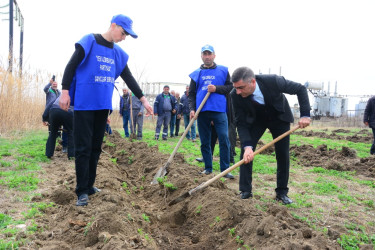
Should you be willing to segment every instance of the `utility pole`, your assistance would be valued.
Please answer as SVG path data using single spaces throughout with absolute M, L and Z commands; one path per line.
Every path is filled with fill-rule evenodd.
M 13 66 L 13 0 L 9 0 L 9 51 L 8 60 L 9 58 L 8 71 L 11 72 L 12 72 Z
M 18 21 L 18 26 L 20 26 L 20 59 L 19 64 L 20 75 L 22 75 L 23 53 L 23 47 L 24 19 L 21 12 L 16 0 L 9 0 L 9 4 L 4 6 L 0 6 L 0 8 L 3 8 L 9 6 L 9 12 L 0 12 L 0 14 L 9 14 L 9 19 L 1 19 L 4 20 L 8 20 L 9 22 L 9 50 L 8 61 L 9 59 L 8 71 L 11 72 L 13 71 L 13 55 L 14 57 L 13 49 L 13 27 L 13 20 Z

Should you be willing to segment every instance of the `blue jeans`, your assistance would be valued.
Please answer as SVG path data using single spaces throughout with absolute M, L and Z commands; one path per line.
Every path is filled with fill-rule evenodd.
M 157 124 L 155 134 L 155 138 L 158 139 L 160 133 L 161 127 L 163 124 L 163 129 L 162 138 L 167 138 L 168 136 L 168 126 L 170 122 L 171 116 L 171 112 L 167 111 L 169 112 L 165 112 L 162 114 L 158 114 Z
M 125 134 L 125 137 L 129 137 L 129 134 L 128 123 L 130 126 L 131 129 L 132 127 L 130 120 L 131 119 L 130 116 L 130 111 L 128 110 L 124 110 L 122 111 L 123 121 L 123 126 Z
M 170 136 L 173 137 L 174 135 L 175 126 L 176 122 L 176 114 L 172 114 L 171 116 L 170 125 Z
M 204 111 L 199 114 L 198 119 L 198 128 L 201 144 L 201 151 L 205 164 L 205 170 L 212 173 L 212 164 L 211 141 L 211 120 L 214 124 L 214 127 L 216 131 L 219 140 L 220 156 L 220 168 L 221 172 L 229 168 L 230 160 L 230 145 L 228 135 L 228 125 L 227 116 L 225 112 Z
M 188 139 L 196 139 L 196 122 L 195 120 L 191 127 L 189 131 L 187 132 L 186 137 Z M 188 112 L 187 114 L 183 114 L 184 120 L 185 128 L 185 130 L 190 122 L 190 115 Z

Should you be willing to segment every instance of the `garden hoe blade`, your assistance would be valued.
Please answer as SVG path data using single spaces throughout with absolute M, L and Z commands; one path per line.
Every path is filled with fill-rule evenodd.
M 194 122 L 197 118 L 199 113 L 203 107 L 209 97 L 211 93 L 212 92 L 207 92 L 206 96 L 205 96 L 197 110 L 194 117 L 191 119 L 183 134 L 182 135 L 173 151 L 168 160 L 166 164 L 158 170 L 154 177 L 153 182 L 152 180 L 151 184 L 156 184 L 158 183 L 157 179 L 161 177 L 163 177 L 167 174 L 167 170 L 173 159 L 177 151 L 186 135 L 190 129 Z
M 169 206 L 176 204 L 182 201 L 188 197 L 201 190 L 202 190 L 209 185 L 218 179 L 230 172 L 244 163 L 244 162 L 243 158 L 242 160 L 238 162 L 224 171 L 214 177 L 185 193 L 170 202 L 169 201 Z M 279 136 L 259 149 L 254 152 L 254 156 L 258 154 L 277 142 L 285 137 L 289 135 L 299 128 L 299 125 L 295 126 L 295 127 Z

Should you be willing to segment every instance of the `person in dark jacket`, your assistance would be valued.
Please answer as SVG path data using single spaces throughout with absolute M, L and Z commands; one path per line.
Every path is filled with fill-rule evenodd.
M 54 102 L 60 95 L 61 94 L 58 88 L 58 83 L 56 82 L 54 77 L 53 77 L 48 84 L 44 87 L 44 91 L 46 94 L 46 107 L 53 104 Z
M 163 140 L 167 140 L 168 134 L 168 126 L 169 126 L 172 114 L 176 114 L 176 100 L 174 96 L 169 93 L 169 87 L 170 86 L 166 85 L 163 88 L 163 92 L 156 97 L 156 99 L 154 103 L 154 113 L 157 117 L 158 116 L 156 128 L 155 133 L 155 139 L 158 140 L 159 138 L 161 127 L 163 124 L 163 129 L 162 138 Z
M 269 129 L 274 139 L 275 138 L 288 131 L 294 119 L 288 101 L 283 93 L 297 95 L 300 108 L 301 117 L 298 123 L 302 129 L 310 124 L 310 106 L 306 88 L 301 84 L 287 80 L 283 77 L 274 75 L 259 75 L 255 76 L 252 70 L 246 67 L 240 67 L 233 72 L 232 79 L 234 88 L 230 94 L 235 116 L 235 121 L 241 143 L 241 159 L 244 159 L 244 164 L 240 166 L 240 173 L 239 188 L 241 192 L 241 199 L 247 199 L 252 197 L 252 161 L 254 157 L 254 151 L 259 140 L 267 128 Z M 275 144 L 275 148 L 277 163 L 277 177 L 276 200 L 280 201 L 284 204 L 289 204 L 293 202 L 287 195 L 288 191 L 289 167 L 289 135 Z
M 120 107 L 119 112 L 123 119 L 123 125 L 125 136 L 125 137 L 129 137 L 129 126 L 128 126 L 130 123 L 130 129 L 132 129 L 132 125 L 130 121 L 130 96 L 129 92 L 127 88 L 123 88 L 123 95 L 120 99 Z
M 144 108 L 141 101 L 135 96 L 130 93 L 132 100 L 132 107 L 133 123 L 131 127 L 132 134 L 133 132 L 134 134 L 136 130 L 137 132 L 137 140 L 142 140 L 143 135 L 142 130 L 143 132 L 143 120 Z M 133 130 L 134 128 L 134 132 Z
M 374 155 L 375 153 L 375 96 L 374 96 L 370 98 L 367 103 L 364 114 L 364 120 L 363 120 L 365 125 L 371 128 L 373 133 L 374 139 L 373 143 L 370 150 L 370 154 Z
M 189 96 L 189 86 L 187 86 L 184 94 L 181 98 L 180 103 L 179 113 L 180 113 L 184 120 L 184 124 L 185 128 L 185 130 L 190 122 L 190 112 L 188 94 Z M 194 121 L 191 127 L 187 133 L 186 136 L 186 137 L 189 141 L 191 139 L 194 143 L 196 140 L 196 121 Z
M 68 110 L 68 113 L 60 108 L 59 103 L 60 95 L 55 101 L 55 102 L 48 106 L 45 110 L 43 114 L 43 121 L 48 120 L 48 123 L 45 122 L 45 125 L 49 125 L 50 130 L 48 139 L 47 139 L 45 155 L 50 158 L 54 155 L 56 140 L 58 136 L 59 127 L 63 126 L 66 131 L 67 137 L 68 137 L 67 142 L 67 151 L 69 159 L 74 157 L 74 150 L 73 127 L 73 109 L 72 105 Z

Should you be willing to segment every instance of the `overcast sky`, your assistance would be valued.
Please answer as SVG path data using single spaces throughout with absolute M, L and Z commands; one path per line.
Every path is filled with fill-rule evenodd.
M 285 78 L 302 83 L 309 81 L 331 83 L 330 92 L 334 92 L 334 85 L 337 80 L 338 94 L 363 95 L 375 94 L 375 34 L 374 0 L 315 0 L 311 1 L 295 0 L 255 0 L 208 1 L 144 0 L 131 1 L 125 0 L 66 0 L 62 1 L 50 0 L 16 0 L 25 19 L 24 46 L 24 69 L 35 69 L 58 75 L 57 81 L 61 82 L 61 75 L 74 50 L 74 43 L 87 33 L 103 33 L 108 29 L 112 16 L 121 13 L 133 19 L 133 29 L 139 36 L 137 40 L 130 37 L 118 44 L 130 55 L 129 66 L 137 80 L 143 71 L 142 81 L 155 82 L 163 81 L 168 82 L 189 83 L 189 74 L 201 65 L 200 48 L 207 43 L 215 47 L 216 55 L 216 63 L 229 67 L 230 74 L 239 66 L 248 66 L 258 73 L 281 73 Z M 0 24 L 0 53 L 2 64 L 7 64 L 9 22 L 2 20 Z M 19 57 L 19 28 L 15 22 L 14 31 L 15 57 Z M 0 0 L 0 6 L 8 4 L 9 0 Z M 0 15 L 1 19 L 9 18 L 7 15 Z M 0 12 L 9 11 L 3 7 Z

